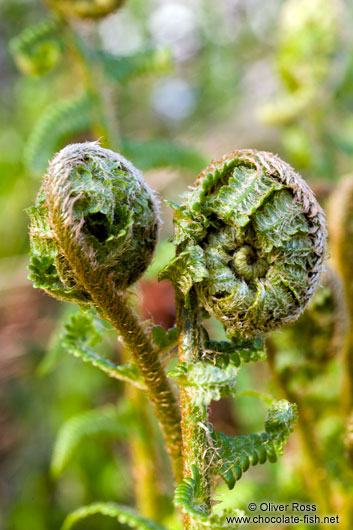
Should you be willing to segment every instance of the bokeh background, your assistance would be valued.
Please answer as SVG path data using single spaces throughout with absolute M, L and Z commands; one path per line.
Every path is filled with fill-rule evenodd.
M 102 138 L 144 170 L 147 182 L 165 199 L 176 201 L 208 161 L 235 149 L 248 147 L 275 152 L 299 171 L 312 186 L 323 207 L 342 176 L 353 171 L 353 2 L 345 0 L 127 0 L 122 8 L 98 22 L 70 20 L 72 32 L 82 41 L 109 54 L 110 60 L 100 68 L 88 60 L 92 76 L 89 80 L 74 52 L 69 32 L 43 49 L 26 48 L 25 30 L 51 17 L 53 10 L 38 0 L 0 0 L 0 433 L 0 530 L 56 530 L 70 509 L 97 500 L 114 500 L 133 507 L 137 477 L 131 474 L 131 451 L 120 435 L 86 437 L 56 477 L 50 470 L 54 443 L 60 427 L 73 416 L 87 410 L 123 399 L 124 387 L 69 356 L 60 345 L 60 329 L 73 308 L 50 299 L 27 281 L 28 219 L 24 209 L 31 205 L 50 156 L 69 141 Z M 279 366 L 292 367 L 300 376 L 294 387 L 301 395 L 325 465 L 317 463 L 316 472 L 328 480 L 331 512 L 344 511 L 343 491 L 349 491 L 350 477 L 343 477 L 346 467 L 342 420 L 337 416 L 342 379 L 342 336 L 336 354 L 303 375 L 295 363 L 300 355 L 294 339 L 281 334 L 276 347 L 285 351 Z M 295 430 L 280 462 L 251 469 L 230 494 L 220 485 L 217 499 L 231 507 L 246 509 L 248 502 L 263 499 L 278 503 L 291 501 L 316 502 L 309 479 L 314 469 L 308 464 L 299 429 Z M 174 321 L 173 289 L 167 282 L 157 283 L 156 274 L 172 255 L 172 210 L 163 204 L 161 241 L 155 261 L 136 289 L 136 302 L 143 316 L 168 328 Z M 262 430 L 265 407 L 262 401 L 245 393 L 235 401 L 223 400 L 212 407 L 211 416 L 218 428 L 230 435 Z M 240 394 L 247 390 L 283 397 L 283 383 L 265 362 L 243 369 L 238 385 Z M 69 106 L 91 88 L 92 78 L 103 109 L 106 128 L 94 127 L 84 112 Z M 160 505 L 167 518 L 171 512 L 172 486 L 162 448 L 157 463 L 164 470 L 159 479 Z M 103 530 L 120 527 L 115 521 L 92 517 L 79 528 Z M 108 328 L 104 353 L 119 360 L 119 343 Z M 321 327 L 327 330 L 328 320 L 323 319 Z

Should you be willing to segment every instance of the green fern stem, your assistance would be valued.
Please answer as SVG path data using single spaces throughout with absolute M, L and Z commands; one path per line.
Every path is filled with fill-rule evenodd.
M 207 408 L 204 403 L 200 403 L 197 397 L 198 388 L 189 386 L 184 387 L 181 383 L 180 391 L 183 449 L 183 479 L 193 476 L 193 466 L 198 468 L 201 476 L 201 494 L 200 498 L 203 506 L 211 513 L 211 507 L 210 498 L 211 490 L 210 475 L 207 449 L 209 445 L 207 438 Z M 189 302 L 186 307 L 184 298 L 176 293 L 176 311 L 177 327 L 179 332 L 178 341 L 178 347 L 179 363 L 195 363 L 200 361 L 201 353 L 200 346 L 201 342 L 200 338 L 201 332 L 199 310 L 195 293 L 191 291 L 189 295 Z M 198 528 L 199 522 L 193 520 L 189 514 L 184 514 L 185 530 L 190 530 Z
M 272 340 L 268 339 L 266 343 L 267 359 L 268 363 L 273 379 L 285 398 L 289 401 L 296 404 L 298 408 L 298 418 L 297 422 L 301 441 L 309 472 L 307 473 L 309 485 L 313 499 L 317 502 L 321 509 L 322 513 L 333 513 L 334 511 L 330 501 L 333 498 L 330 481 L 327 476 L 325 464 L 322 457 L 321 452 L 315 433 L 315 428 L 310 413 L 298 393 L 293 391 L 288 384 L 285 376 L 278 372 L 275 365 L 276 352 L 276 348 Z

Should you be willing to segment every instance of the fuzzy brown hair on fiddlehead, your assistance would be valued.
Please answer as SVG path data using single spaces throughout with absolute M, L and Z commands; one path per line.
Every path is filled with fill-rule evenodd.
M 138 279 L 150 263 L 157 240 L 159 220 L 156 199 L 144 181 L 141 173 L 125 158 L 92 142 L 67 146 L 53 158 L 39 193 L 34 207 L 27 209 L 31 219 L 31 249 L 32 253 L 31 276 L 37 287 L 41 287 L 50 294 L 60 299 L 86 304 L 91 303 L 91 296 L 76 275 L 75 269 L 86 267 L 82 274 L 98 279 L 103 275 L 111 280 L 118 291 L 123 292 Z
M 238 150 L 212 163 L 200 174 L 193 187 L 185 196 L 184 201 L 180 207 L 175 205 L 175 242 L 178 246 L 177 255 L 161 276 L 172 279 L 178 289 L 187 299 L 189 291 L 193 287 L 200 303 L 209 313 L 221 321 L 231 339 L 240 333 L 249 336 L 279 328 L 284 324 L 297 318 L 309 302 L 318 284 L 326 248 L 326 232 L 324 214 L 308 185 L 289 165 L 273 154 L 254 150 Z
M 69 17 L 88 18 L 101 18 L 113 12 L 122 6 L 125 0 L 49 0 L 49 3 L 55 8 L 63 14 Z

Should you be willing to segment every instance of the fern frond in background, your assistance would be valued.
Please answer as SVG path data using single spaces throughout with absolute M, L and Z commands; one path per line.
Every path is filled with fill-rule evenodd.
M 10 41 L 10 48 L 17 66 L 24 74 L 37 76 L 41 76 L 49 72 L 59 61 L 62 56 L 64 45 L 63 35 L 61 33 L 62 25 L 57 17 L 52 17 L 24 29 L 22 33 Z
M 24 159 L 29 170 L 33 173 L 40 173 L 44 171 L 47 166 L 49 160 L 61 144 L 67 140 L 72 139 L 75 135 L 86 132 L 89 137 L 91 128 L 95 121 L 95 111 L 96 109 L 94 97 L 87 93 L 81 95 L 54 103 L 42 114 L 29 137 L 25 148 Z
M 70 530 L 77 522 L 95 514 L 99 514 L 114 518 L 120 523 L 137 530 L 166 530 L 163 526 L 155 522 L 141 516 L 129 507 L 123 506 L 113 503 L 94 503 L 94 504 L 80 508 L 70 514 L 65 520 L 61 530 Z
M 125 404 L 119 407 L 108 405 L 81 413 L 69 419 L 61 427 L 57 435 L 53 451 L 51 466 L 51 472 L 53 476 L 57 478 L 63 471 L 71 459 L 75 451 L 79 450 L 79 446 L 89 438 L 94 437 L 108 437 L 114 440 L 123 439 L 127 437 L 129 431 L 132 427 L 132 423 L 128 420 L 131 416 L 131 411 L 128 411 Z
M 62 334 L 61 339 L 62 345 L 68 353 L 99 369 L 111 377 L 122 381 L 129 382 L 141 389 L 146 389 L 137 369 L 136 365 L 132 362 L 126 365 L 117 365 L 111 361 L 100 356 L 90 348 L 102 340 L 102 336 L 92 316 L 86 313 L 84 314 L 78 313 L 77 315 L 73 315 L 70 320 L 65 326 L 66 331 Z

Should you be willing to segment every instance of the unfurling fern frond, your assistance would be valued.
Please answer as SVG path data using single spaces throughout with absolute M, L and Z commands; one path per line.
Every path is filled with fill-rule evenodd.
M 99 369 L 111 377 L 123 381 L 129 382 L 138 388 L 145 389 L 144 385 L 135 364 L 131 362 L 127 365 L 118 365 L 100 356 L 90 348 L 102 339 L 99 331 L 92 316 L 88 314 L 78 314 L 71 317 L 70 322 L 64 326 L 66 330 L 62 337 L 62 344 L 67 352 Z
M 197 517 L 204 521 L 208 516 L 208 510 L 204 505 L 204 500 L 202 496 L 201 477 L 197 466 L 193 465 L 191 467 L 192 477 L 186 477 L 177 487 L 175 491 L 174 504 L 182 507 L 184 512 L 193 517 Z
M 60 101 L 50 106 L 42 115 L 39 119 L 30 135 L 26 146 L 24 155 L 26 164 L 30 171 L 34 173 L 43 172 L 46 168 L 49 160 L 60 146 L 65 141 L 80 133 L 90 130 L 95 120 L 95 99 L 90 95 L 84 92 L 81 96 Z
M 62 54 L 64 45 L 61 36 L 61 26 L 60 21 L 56 18 L 52 18 L 40 22 L 23 30 L 18 36 L 11 40 L 10 44 L 10 48 L 16 64 L 20 71 L 28 75 L 34 75 L 39 76 L 47 73 L 57 64 Z
M 175 464 L 176 473 L 180 474 L 181 434 L 179 427 L 180 421 L 174 397 L 158 357 L 158 352 L 147 329 L 143 327 L 129 302 L 129 289 L 140 278 L 151 262 L 158 237 L 160 219 L 157 199 L 144 180 L 142 173 L 120 154 L 102 148 L 96 141 L 67 145 L 51 161 L 34 205 L 31 210 L 31 254 L 41 260 L 49 257 L 53 266 L 44 270 L 44 282 L 47 286 L 48 276 L 60 279 L 59 290 L 43 287 L 52 296 L 61 298 L 63 289 L 67 289 L 72 301 L 93 306 L 117 331 L 130 351 L 134 364 L 127 368 L 116 366 L 92 352 L 89 341 L 68 337 L 67 346 L 69 351 L 103 370 L 113 377 L 130 381 L 141 387 L 135 369 L 135 365 L 155 406 L 156 414 L 162 425 L 170 453 Z M 41 286 L 40 276 L 37 283 Z
M 184 513 L 192 518 L 194 524 L 193 528 L 197 528 L 201 530 L 205 529 L 220 530 L 224 528 L 229 528 L 229 523 L 226 518 L 232 516 L 234 517 L 243 515 L 243 512 L 234 509 L 230 510 L 224 510 L 220 513 L 209 515 L 203 499 L 200 473 L 197 467 L 194 464 L 191 468 L 192 473 L 192 477 L 186 477 L 176 488 L 174 499 L 174 504 L 182 509 Z M 237 525 L 232 524 L 232 528 L 237 528 Z
M 164 277 L 171 279 L 187 304 L 190 290 L 194 289 L 200 305 L 223 324 L 230 339 L 241 334 L 248 337 L 278 328 L 298 317 L 309 302 L 318 284 L 326 248 L 326 232 L 324 215 L 308 185 L 289 165 L 271 153 L 252 150 L 238 150 L 212 163 L 200 174 L 193 187 L 184 197 L 183 204 L 175 210 L 175 233 L 174 242 L 178 245 L 176 257 L 164 272 Z
M 99 514 L 114 518 L 121 524 L 137 530 L 166 530 L 163 526 L 151 520 L 141 516 L 129 507 L 119 505 L 115 503 L 105 503 L 101 502 L 82 507 L 69 514 L 65 520 L 61 530 L 70 530 L 75 524 L 75 523 L 92 515 Z
M 340 18 L 340 0 L 313 0 L 309 3 L 305 0 L 286 0 L 283 4 L 278 20 L 279 40 L 277 55 L 277 65 L 279 75 L 284 86 L 275 99 L 263 105 L 259 111 L 259 117 L 265 123 L 275 125 L 285 124 L 302 116 L 308 109 L 321 101 L 322 88 L 326 86 L 330 89 L 328 82 L 332 73 L 337 71 L 332 64 L 339 41 L 339 28 L 342 22 Z
M 111 405 L 107 405 L 96 409 L 83 412 L 71 418 L 62 425 L 58 433 L 53 451 L 51 466 L 51 472 L 54 477 L 58 477 L 63 471 L 79 446 L 81 444 L 90 437 L 98 436 L 111 437 L 115 440 L 119 438 L 126 438 L 131 427 L 128 422 L 129 418 L 129 411 L 124 407 L 118 407 Z
M 274 463 L 277 459 L 277 454 L 281 454 L 283 446 L 292 430 L 297 417 L 297 409 L 296 405 L 290 403 L 285 400 L 281 400 L 270 407 L 265 422 L 265 432 L 260 434 L 240 435 L 234 438 L 219 432 L 214 431 L 211 425 L 207 425 L 214 450 L 214 459 L 212 463 L 212 473 L 216 475 L 220 475 L 226 483 L 229 489 L 233 488 L 237 480 L 241 478 L 243 472 L 247 471 L 250 465 L 264 464 L 267 460 Z

